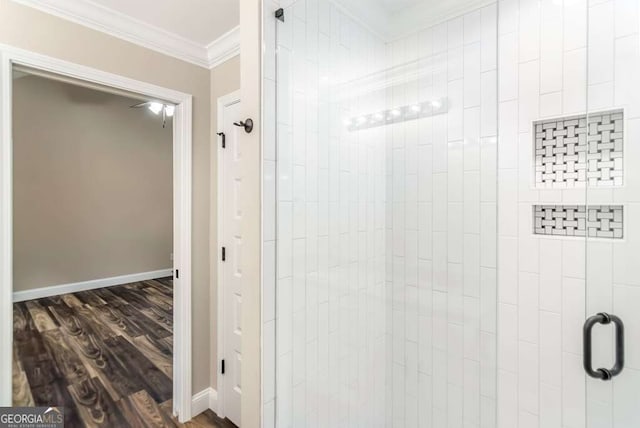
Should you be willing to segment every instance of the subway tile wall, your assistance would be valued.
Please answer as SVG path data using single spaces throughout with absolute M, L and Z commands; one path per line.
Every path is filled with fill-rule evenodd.
M 640 73 L 639 3 L 635 0 L 500 0 L 499 5 L 499 55 L 498 235 L 498 426 L 502 428 L 557 427 L 567 428 L 640 426 L 639 400 L 632 390 L 639 383 L 638 360 L 630 360 L 623 375 L 610 384 L 585 377 L 582 367 L 582 326 L 586 317 L 602 311 L 609 311 L 623 317 L 632 325 L 637 325 L 630 307 L 640 305 L 638 287 L 640 280 L 632 254 L 640 249 L 640 231 L 637 221 L 640 210 L 640 152 L 636 143 L 640 130 L 640 81 L 631 77 Z M 548 186 L 536 186 L 533 123 L 571 116 L 596 116 L 600 111 L 624 110 L 624 176 L 603 184 L 593 181 L 579 188 Z M 619 206 L 624 206 L 625 239 L 565 238 L 533 235 L 534 206 Z M 597 367 L 612 365 L 613 333 L 605 328 L 594 334 Z
M 277 110 L 265 105 L 265 119 L 277 122 L 277 128 L 265 122 L 264 155 L 265 216 L 264 415 L 264 426 L 457 426 L 495 427 L 496 379 L 496 263 L 497 5 L 492 5 L 391 43 L 383 42 L 325 0 L 268 4 L 265 15 L 265 101 L 277 99 Z M 351 132 L 344 119 L 434 99 L 446 99 L 447 113 Z M 285 7 L 285 23 L 275 22 L 272 11 Z M 417 80 L 413 73 L 397 74 L 400 68 L 419 72 Z M 277 60 L 268 56 L 277 49 Z
M 388 356 L 386 371 L 388 380 L 386 426 L 411 427 L 494 427 L 496 418 L 496 175 L 497 95 L 496 85 L 497 7 L 491 4 L 389 44 L 389 60 L 392 68 L 406 63 L 421 62 L 421 78 L 397 85 L 387 90 L 387 105 L 392 106 L 411 104 L 432 98 L 445 98 L 448 104 L 448 113 L 417 121 L 396 123 L 387 129 L 387 222 L 386 256 Z
M 296 85 L 290 104 L 274 108 L 277 91 L 275 8 L 292 6 L 291 0 L 265 2 L 264 48 L 264 135 L 263 426 L 304 426 L 561 427 L 615 427 L 640 426 L 636 388 L 640 381 L 640 347 L 628 342 L 626 375 L 612 383 L 586 380 L 581 365 L 581 328 L 586 315 L 608 310 L 624 318 L 629 332 L 640 327 L 635 314 L 640 306 L 640 275 L 635 267 L 640 249 L 640 227 L 631 219 L 640 218 L 640 169 L 627 167 L 640 164 L 640 146 L 632 144 L 640 135 L 640 69 L 639 4 L 634 0 L 500 0 L 496 6 L 472 12 L 386 46 L 378 56 L 378 41 L 322 0 L 302 0 L 284 32 L 292 43 L 279 62 L 298 56 L 294 44 L 304 38 L 319 50 L 304 51 L 311 78 L 318 79 L 318 124 L 304 122 L 304 153 L 281 149 L 287 139 L 277 118 L 315 107 L 315 90 Z M 624 186 L 578 189 L 539 189 L 534 186 L 533 121 L 614 109 L 624 109 L 625 157 Z M 451 105 L 447 115 L 390 126 L 383 135 L 335 131 L 343 118 L 329 115 L 321 106 L 322 78 L 322 49 L 332 52 L 330 65 L 347 64 L 354 45 L 368 56 L 344 68 L 332 69 L 330 76 L 356 75 L 379 61 L 391 64 L 431 52 L 423 79 L 385 90 L 384 100 L 358 100 L 342 105 L 351 113 L 373 111 L 412 103 L 412 96 L 446 96 Z M 535 236 L 532 231 L 534 205 L 624 205 L 625 237 L 615 241 Z M 338 143 L 326 157 L 339 164 L 338 173 L 330 176 L 331 163 L 307 158 L 308 148 L 332 125 L 329 135 L 340 142 L 382 137 L 380 146 L 367 145 L 379 163 L 364 174 L 381 180 L 366 197 L 362 211 L 348 204 L 360 205 L 360 184 L 342 185 L 367 156 Z M 334 255 L 323 284 L 336 284 L 338 309 L 330 313 L 331 299 L 322 295 L 323 250 Z M 316 196 L 306 183 L 317 168 L 318 184 L 326 179 L 333 200 Z M 595 363 L 605 366 L 611 363 L 610 346 L 596 348 Z M 321 226 L 323 203 L 331 211 L 323 216 L 340 231 L 337 238 Z M 594 342 L 613 343 L 609 331 L 596 332 Z M 304 275 L 305 297 L 292 295 Z M 339 363 L 329 370 L 329 354 L 334 352 Z M 291 255 L 283 267 L 276 263 L 282 253 Z M 353 245 L 346 236 L 357 235 L 367 237 Z M 278 183 L 284 170 L 292 184 Z M 354 268 L 370 263 L 379 269 Z M 295 133 L 298 122 L 285 124 Z M 335 216 L 349 211 L 348 221 Z
M 345 121 L 349 118 L 385 109 L 385 89 L 372 90 L 363 77 L 385 68 L 386 48 L 384 43 L 327 0 L 301 0 L 294 2 L 271 3 L 265 14 L 265 50 L 276 55 L 265 61 L 265 100 L 276 109 L 265 113 L 269 118 L 265 131 L 265 194 L 270 200 L 264 204 L 273 211 L 265 214 L 265 272 L 265 299 L 270 306 L 265 312 L 264 374 L 264 425 L 282 427 L 328 427 L 383 426 L 385 409 L 385 321 L 385 227 L 386 195 L 385 130 L 380 126 L 352 133 Z M 277 7 L 285 8 L 285 22 L 276 21 L 273 14 Z

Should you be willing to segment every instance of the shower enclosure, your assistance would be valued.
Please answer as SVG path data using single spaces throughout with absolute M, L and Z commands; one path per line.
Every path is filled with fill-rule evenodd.
M 461 0 L 272 0 L 264 3 L 263 116 L 263 427 L 377 427 L 640 428 L 640 166 L 640 7 L 638 0 L 503 0 L 496 2 Z

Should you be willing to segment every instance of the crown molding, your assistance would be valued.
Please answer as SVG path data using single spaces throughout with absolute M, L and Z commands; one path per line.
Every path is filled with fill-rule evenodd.
M 219 65 L 235 56 L 240 54 L 240 26 L 238 25 L 206 46 L 208 66 L 209 68 L 213 68 Z
M 206 68 L 211 68 L 239 53 L 239 30 L 236 28 L 225 34 L 208 45 L 204 46 L 158 27 L 141 21 L 88 0 L 11 0 L 15 2 L 84 26 L 163 54 Z M 237 37 L 233 34 L 237 29 Z

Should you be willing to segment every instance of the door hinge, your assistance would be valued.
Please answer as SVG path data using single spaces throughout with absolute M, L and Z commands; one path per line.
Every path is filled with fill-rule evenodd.
M 226 148 L 226 136 L 224 132 L 221 132 L 217 133 L 217 135 L 222 137 L 222 148 Z
M 224 247 L 223 246 L 221 251 L 222 261 L 226 261 L 226 248 Z
M 176 277 L 178 280 L 179 276 L 179 270 L 177 269 L 175 271 Z
M 221 374 L 225 374 L 225 361 L 223 358 L 221 361 Z

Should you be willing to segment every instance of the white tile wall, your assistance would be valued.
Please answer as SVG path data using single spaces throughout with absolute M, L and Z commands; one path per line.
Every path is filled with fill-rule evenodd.
M 343 124 L 344 119 L 370 110 L 377 111 L 385 108 L 385 92 L 370 93 L 343 84 L 371 71 L 384 68 L 385 45 L 325 0 L 300 0 L 296 2 L 280 1 L 285 10 L 285 23 L 277 22 L 272 14 L 280 5 L 275 1 L 265 6 L 265 57 L 271 55 L 275 60 L 265 61 L 265 99 L 265 117 L 270 117 L 277 100 L 276 131 L 264 135 L 265 155 L 264 208 L 277 207 L 274 213 L 265 213 L 264 220 L 274 225 L 265 225 L 264 263 L 265 285 L 273 282 L 268 276 L 275 276 L 275 299 L 267 295 L 271 289 L 263 287 L 264 340 L 272 340 L 275 331 L 275 344 L 263 347 L 264 425 L 277 427 L 376 426 L 384 423 L 385 401 L 385 286 L 384 281 L 385 227 L 385 132 L 382 127 L 350 133 Z M 417 237 L 415 233 L 413 243 L 408 239 L 406 251 L 415 255 L 415 286 L 417 282 Z
M 580 329 L 586 315 L 608 309 L 628 320 L 628 332 L 639 328 L 634 317 L 640 276 L 635 268 L 640 250 L 640 199 L 640 170 L 628 166 L 640 163 L 638 144 L 625 144 L 624 187 L 601 189 L 533 189 L 533 171 L 531 122 L 542 118 L 624 108 L 626 141 L 635 141 L 640 133 L 640 8 L 636 0 L 503 0 L 385 46 L 326 0 L 274 0 L 265 4 L 265 119 L 275 93 L 279 100 L 276 126 L 264 128 L 265 194 L 265 208 L 277 207 L 277 227 L 265 226 L 265 294 L 275 288 L 275 296 L 264 296 L 264 339 L 277 335 L 275 347 L 264 346 L 264 372 L 264 388 L 264 425 L 281 427 L 376 426 L 551 428 L 638 426 L 640 360 L 630 344 L 625 374 L 611 384 L 585 380 L 581 365 Z M 625 238 L 614 243 L 534 236 L 531 229 L 533 204 L 576 205 L 625 205 Z M 343 118 L 430 98 L 446 97 L 450 103 L 448 114 L 354 133 L 344 132 Z M 406 81 L 367 97 L 334 84 L 424 56 L 426 74 L 417 81 Z M 286 24 L 276 23 L 271 13 L 279 6 L 288 7 Z M 595 353 L 599 365 L 609 365 L 611 357 L 605 345 Z M 276 26 L 279 40 L 278 61 L 266 60 L 275 49 Z M 611 344 L 610 332 L 603 331 L 595 340 Z
M 617 306 L 613 297 L 617 291 L 629 302 L 633 301 L 634 289 L 622 284 L 637 283 L 638 272 L 629 258 L 637 243 L 633 235 L 614 243 L 600 241 L 533 236 L 530 225 L 533 205 L 608 204 L 615 201 L 631 211 L 639 194 L 627 186 L 601 190 L 590 186 L 579 191 L 555 189 L 535 190 L 532 183 L 533 163 L 530 128 L 533 121 L 545 118 L 623 108 L 626 113 L 639 107 L 640 84 L 629 76 L 640 71 L 638 24 L 640 20 L 637 2 L 620 0 L 564 0 L 502 0 L 500 4 L 500 34 L 498 50 L 501 80 L 499 90 L 500 106 L 498 228 L 498 301 L 499 427 L 627 427 L 637 423 L 638 398 L 623 397 L 614 393 L 629 386 L 635 373 L 625 373 L 612 384 L 587 380 L 582 369 L 582 325 L 586 316 L 602 311 L 624 312 L 621 300 Z M 604 329 L 595 336 L 597 365 L 612 365 L 612 332 Z M 639 154 L 630 153 L 624 162 L 627 167 L 640 161 Z M 624 126 L 634 126 L 634 119 L 625 118 Z M 626 43 L 633 44 L 634 48 L 615 50 Z M 635 177 L 632 168 L 624 176 Z M 629 220 L 629 227 L 634 228 L 634 220 Z
M 264 339 L 276 334 L 275 356 L 264 358 L 265 382 L 265 425 L 286 426 L 459 426 L 495 426 L 495 384 L 496 214 L 496 5 L 490 6 L 387 45 L 372 36 L 327 1 L 298 0 L 285 10 L 285 24 L 270 20 L 277 3 L 267 6 L 265 29 L 265 49 L 278 49 L 278 61 L 265 61 L 265 87 L 278 98 L 277 129 L 265 135 L 265 209 L 277 206 L 277 226 L 265 226 L 265 246 L 265 275 L 276 276 L 274 298 L 265 296 L 265 317 Z M 343 118 L 426 100 L 446 96 L 449 110 L 445 115 L 356 132 L 347 132 Z M 364 94 L 339 84 L 378 70 L 420 59 L 425 64 L 419 80 L 401 81 L 381 92 Z M 273 215 L 265 213 L 265 221 L 272 221 Z
M 495 427 L 496 371 L 496 256 L 496 138 L 497 134 L 496 49 L 496 24 L 497 6 L 493 5 L 469 13 L 391 44 L 388 53 L 393 62 L 432 57 L 433 69 L 418 81 L 395 86 L 387 90 L 389 103 L 402 105 L 412 101 L 408 97 L 414 93 L 446 97 L 449 103 L 447 115 L 398 124 L 388 134 L 387 153 L 393 160 L 387 164 L 387 181 L 395 183 L 387 188 L 387 199 L 395 202 L 387 211 L 387 236 L 393 237 L 387 244 L 387 266 L 393 266 L 394 273 L 388 276 L 387 287 L 393 289 L 392 316 L 388 318 L 388 354 L 393 356 L 393 364 L 387 373 L 390 385 L 387 412 L 387 426 L 462 427 Z M 414 307 L 416 258 L 423 281 L 418 281 L 418 304 Z M 414 174 L 416 154 L 418 161 L 418 175 Z M 418 368 L 412 364 L 417 349 Z M 416 379 L 423 381 L 416 390 L 413 385 Z M 412 196 L 417 182 L 417 200 Z M 418 214 L 416 231 L 414 217 Z M 414 140 L 416 126 L 418 138 Z

